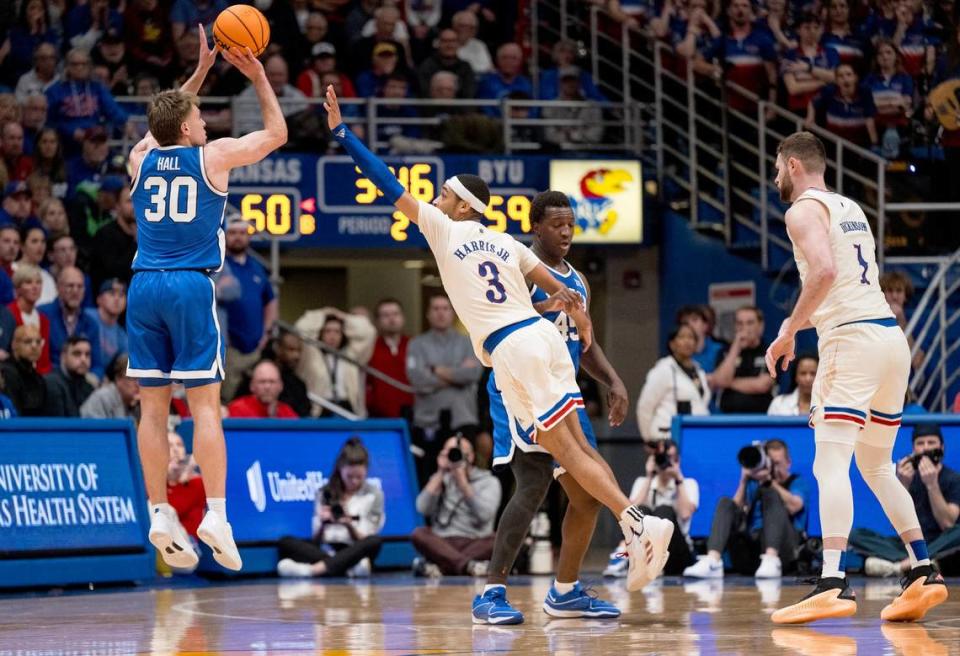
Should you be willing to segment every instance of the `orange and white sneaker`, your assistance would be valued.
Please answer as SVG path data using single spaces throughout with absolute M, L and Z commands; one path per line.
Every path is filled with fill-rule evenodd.
M 771 616 L 771 620 L 776 624 L 802 624 L 827 619 L 843 618 L 854 615 L 857 610 L 856 598 L 853 590 L 849 587 L 846 578 L 818 578 L 815 589 L 795 604 L 775 611 Z
M 926 565 L 913 568 L 901 581 L 903 589 L 900 595 L 882 610 L 881 619 L 885 621 L 902 622 L 916 621 L 922 619 L 929 610 L 947 600 L 948 592 L 941 575 L 934 570 L 932 566 Z

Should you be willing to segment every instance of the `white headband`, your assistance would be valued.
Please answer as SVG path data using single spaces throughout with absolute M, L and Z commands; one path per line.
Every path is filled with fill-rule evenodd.
M 464 186 L 456 175 L 446 180 L 446 183 L 457 196 L 466 201 L 475 210 L 481 214 L 485 212 L 487 208 L 486 204 L 482 202 Z

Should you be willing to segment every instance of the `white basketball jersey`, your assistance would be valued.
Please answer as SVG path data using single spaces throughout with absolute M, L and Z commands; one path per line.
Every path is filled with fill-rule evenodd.
M 433 205 L 420 201 L 418 224 L 435 257 L 444 287 L 458 316 L 469 332 L 477 357 L 487 366 L 492 366 L 482 344 L 491 333 L 514 323 L 541 316 L 534 310 L 525 278 L 540 262 L 530 249 L 507 234 L 493 231 L 474 221 L 454 221 Z
M 829 215 L 829 241 L 833 254 L 837 275 L 825 299 L 810 318 L 819 334 L 839 325 L 860 320 L 891 318 L 893 314 L 880 288 L 878 267 L 876 261 L 876 245 L 868 222 L 860 206 L 851 199 L 832 192 L 816 189 L 808 189 L 795 200 L 813 199 L 827 208 Z M 807 280 L 808 264 L 802 253 L 794 243 L 794 252 L 802 284 Z

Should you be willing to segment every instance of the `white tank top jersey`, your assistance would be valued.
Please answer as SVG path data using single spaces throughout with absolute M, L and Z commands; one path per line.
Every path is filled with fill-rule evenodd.
M 864 320 L 892 318 L 893 314 L 880 288 L 878 267 L 876 261 L 876 245 L 868 222 L 863 211 L 857 203 L 850 199 L 833 192 L 810 188 L 803 192 L 793 203 L 806 199 L 815 200 L 827 208 L 829 215 L 829 240 L 833 255 L 837 274 L 833 284 L 824 300 L 811 317 L 811 322 L 820 334 L 840 325 Z M 809 267 L 801 251 L 794 245 L 794 253 L 802 284 L 806 279 Z
M 540 262 L 530 249 L 507 234 L 493 231 L 473 220 L 454 221 L 433 205 L 419 201 L 418 224 L 435 257 L 444 287 L 458 316 L 469 332 L 476 355 L 486 367 L 493 366 L 483 348 L 483 342 L 491 333 L 518 322 L 541 317 L 534 309 L 525 278 Z

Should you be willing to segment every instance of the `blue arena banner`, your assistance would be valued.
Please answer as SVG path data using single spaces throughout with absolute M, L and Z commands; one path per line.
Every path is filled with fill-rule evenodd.
M 332 420 L 255 420 L 235 419 L 224 422 L 228 462 L 227 490 L 228 512 L 238 546 L 274 543 L 281 537 L 287 535 L 309 538 L 316 494 L 330 476 L 336 458 L 346 439 L 359 436 L 370 455 L 369 480 L 384 491 L 386 523 L 382 532 L 384 536 L 408 536 L 422 521 L 415 508 L 417 489 L 405 423 L 395 420 L 371 420 L 360 422 Z M 189 433 L 193 429 L 189 423 L 181 433 Z
M 146 499 L 136 447 L 133 422 L 125 420 L 57 419 L 13 419 L 0 422 L 0 587 L 143 580 L 154 577 L 155 553 L 147 541 L 148 524 Z
M 812 470 L 815 451 L 814 434 L 804 418 L 791 418 L 740 415 L 711 417 L 676 417 L 673 432 L 681 448 L 681 468 L 685 476 L 696 479 L 700 488 L 700 506 L 692 518 L 691 535 L 695 537 L 709 536 L 713 516 L 718 500 L 725 496 L 732 497 L 736 490 L 741 471 L 736 455 L 743 446 L 776 438 L 784 441 L 788 446 L 792 461 L 791 472 L 806 477 L 811 492 L 807 531 L 810 536 L 820 536 L 819 494 Z M 945 446 L 944 464 L 960 470 L 960 415 L 905 415 L 893 452 L 894 461 L 912 453 L 911 431 L 916 423 L 935 423 L 941 425 Z M 854 527 L 868 528 L 891 536 L 894 532 L 876 499 L 863 480 L 854 461 L 850 470 L 854 500 Z
M 69 422 L 59 431 L 52 422 L 45 422 L 46 429 L 30 430 L 4 422 L 0 426 L 0 539 L 0 553 L 35 551 L 142 548 L 144 544 L 145 508 L 142 489 L 132 467 L 131 443 L 127 438 L 130 428 L 124 425 L 80 431 L 76 430 L 77 422 Z
M 368 248 L 403 247 L 426 248 L 426 243 L 415 224 L 388 205 L 370 181 L 362 176 L 349 157 L 277 153 L 256 164 L 231 172 L 228 202 L 230 211 L 238 212 L 249 221 L 259 239 L 278 239 L 299 247 Z M 584 244 L 639 244 L 643 233 L 642 172 L 638 160 L 569 160 L 540 155 L 516 156 L 426 155 L 383 157 L 403 185 L 419 200 L 430 202 L 438 195 L 446 178 L 461 173 L 477 174 L 490 185 L 491 197 L 485 217 L 488 228 L 522 237 L 530 232 L 529 214 L 532 197 L 540 191 L 556 187 L 570 195 Z

